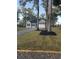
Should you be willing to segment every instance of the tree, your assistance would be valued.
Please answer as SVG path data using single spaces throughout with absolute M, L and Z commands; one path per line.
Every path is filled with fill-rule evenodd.
M 39 30 L 39 0 L 33 0 L 34 4 L 33 5 L 33 9 L 35 7 L 37 10 L 37 30 Z
M 19 20 L 19 10 L 17 10 L 17 23 Z
M 53 1 L 53 5 L 57 6 L 61 4 L 61 0 L 53 0 L 52 3 Z
M 38 12 L 37 13 L 37 29 L 39 29 L 38 25 L 39 23 L 38 24 L 39 16 L 39 0 L 20 0 L 20 5 L 24 7 L 25 6 L 27 2 L 29 2 L 33 1 L 34 2 L 33 7 L 35 7 L 36 8 Z M 23 9 L 23 8 L 22 7 L 22 9 Z
M 46 30 L 51 31 L 51 26 L 50 22 L 52 19 L 53 23 L 52 21 L 53 25 L 57 20 L 57 17 L 56 19 L 57 15 L 61 15 L 61 11 L 60 13 L 61 9 L 61 7 L 59 5 L 61 4 L 61 0 L 51 0 L 51 2 L 48 0 L 41 0 L 43 1 L 42 5 L 45 9 L 46 13 L 46 20 L 47 18 L 46 23 L 46 28 L 47 26 Z M 53 5 L 57 8 L 51 8 L 54 6 L 51 5 Z M 49 6 L 49 4 L 50 4 L 50 5 Z M 49 9 L 49 7 L 50 7 L 50 8 Z M 49 10 L 50 10 L 50 11 L 49 12 Z M 52 12 L 52 10 L 53 10 L 53 11 Z M 50 16 L 49 17 L 49 15 L 50 15 Z
M 52 15 L 52 0 L 41 0 L 44 2 L 42 4 L 45 9 L 46 13 L 46 29 L 49 33 L 51 30 L 51 22 L 50 24 L 52 17 L 51 19 Z
M 32 11 L 30 8 L 26 9 L 25 6 L 27 3 L 27 2 L 31 2 L 33 0 L 19 0 L 20 7 L 23 18 L 22 24 L 23 23 L 22 25 L 25 27 L 26 25 L 26 20 L 30 20 L 31 17 L 33 12 Z M 27 12 L 28 12 L 28 13 L 27 14 Z
M 48 0 L 42 0 L 42 5 L 46 12 L 46 20 L 45 27 L 47 31 L 47 27 L 48 19 L 48 12 L 47 14 L 48 10 Z
M 50 21 L 51 23 L 52 11 L 52 0 L 48 0 L 48 6 L 47 10 L 48 8 L 47 14 L 48 12 L 47 20 L 48 18 L 47 27 L 48 32 L 52 31 L 51 30 L 51 25 Z

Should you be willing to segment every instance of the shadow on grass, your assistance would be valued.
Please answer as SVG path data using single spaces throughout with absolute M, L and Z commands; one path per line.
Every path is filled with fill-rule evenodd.
M 54 32 L 53 31 L 49 32 L 45 30 L 44 30 L 40 32 L 40 35 L 51 35 L 55 36 L 58 35 Z

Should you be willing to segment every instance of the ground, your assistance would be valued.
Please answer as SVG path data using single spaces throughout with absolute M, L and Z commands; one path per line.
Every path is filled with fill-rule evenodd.
M 42 31 L 34 31 L 27 33 L 23 34 L 25 35 L 17 36 L 17 49 L 20 50 L 27 50 L 25 49 L 34 50 L 46 50 L 59 51 L 61 50 L 61 28 L 59 27 L 53 27 L 52 29 L 53 33 L 57 34 L 55 35 L 41 35 L 40 32 Z
M 25 27 L 17 27 L 17 31 L 21 31 L 25 29 Z
M 40 53 L 36 52 L 17 52 L 17 59 L 61 59 L 61 53 L 51 53 L 39 52 Z

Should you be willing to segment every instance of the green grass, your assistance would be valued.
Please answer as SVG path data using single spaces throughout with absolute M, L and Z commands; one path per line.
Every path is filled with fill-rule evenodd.
M 53 31 L 58 35 L 54 36 L 55 35 L 48 36 L 50 35 L 46 36 L 38 34 L 41 32 L 39 31 L 34 31 L 29 33 L 22 36 L 18 36 L 17 39 L 17 49 L 25 49 L 38 50 L 49 50 L 60 51 L 61 49 L 61 31 L 60 27 L 55 27 L 51 30 Z

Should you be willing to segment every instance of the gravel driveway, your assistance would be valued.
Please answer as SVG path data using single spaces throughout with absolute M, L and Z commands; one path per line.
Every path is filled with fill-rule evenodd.
M 36 30 L 34 29 L 25 29 L 21 31 L 17 31 L 17 36 L 23 35 L 23 34 Z
M 44 53 L 38 52 L 40 53 L 34 52 L 26 52 L 28 53 L 24 52 L 18 52 L 17 55 L 17 59 L 61 59 L 61 54 L 59 53 Z

